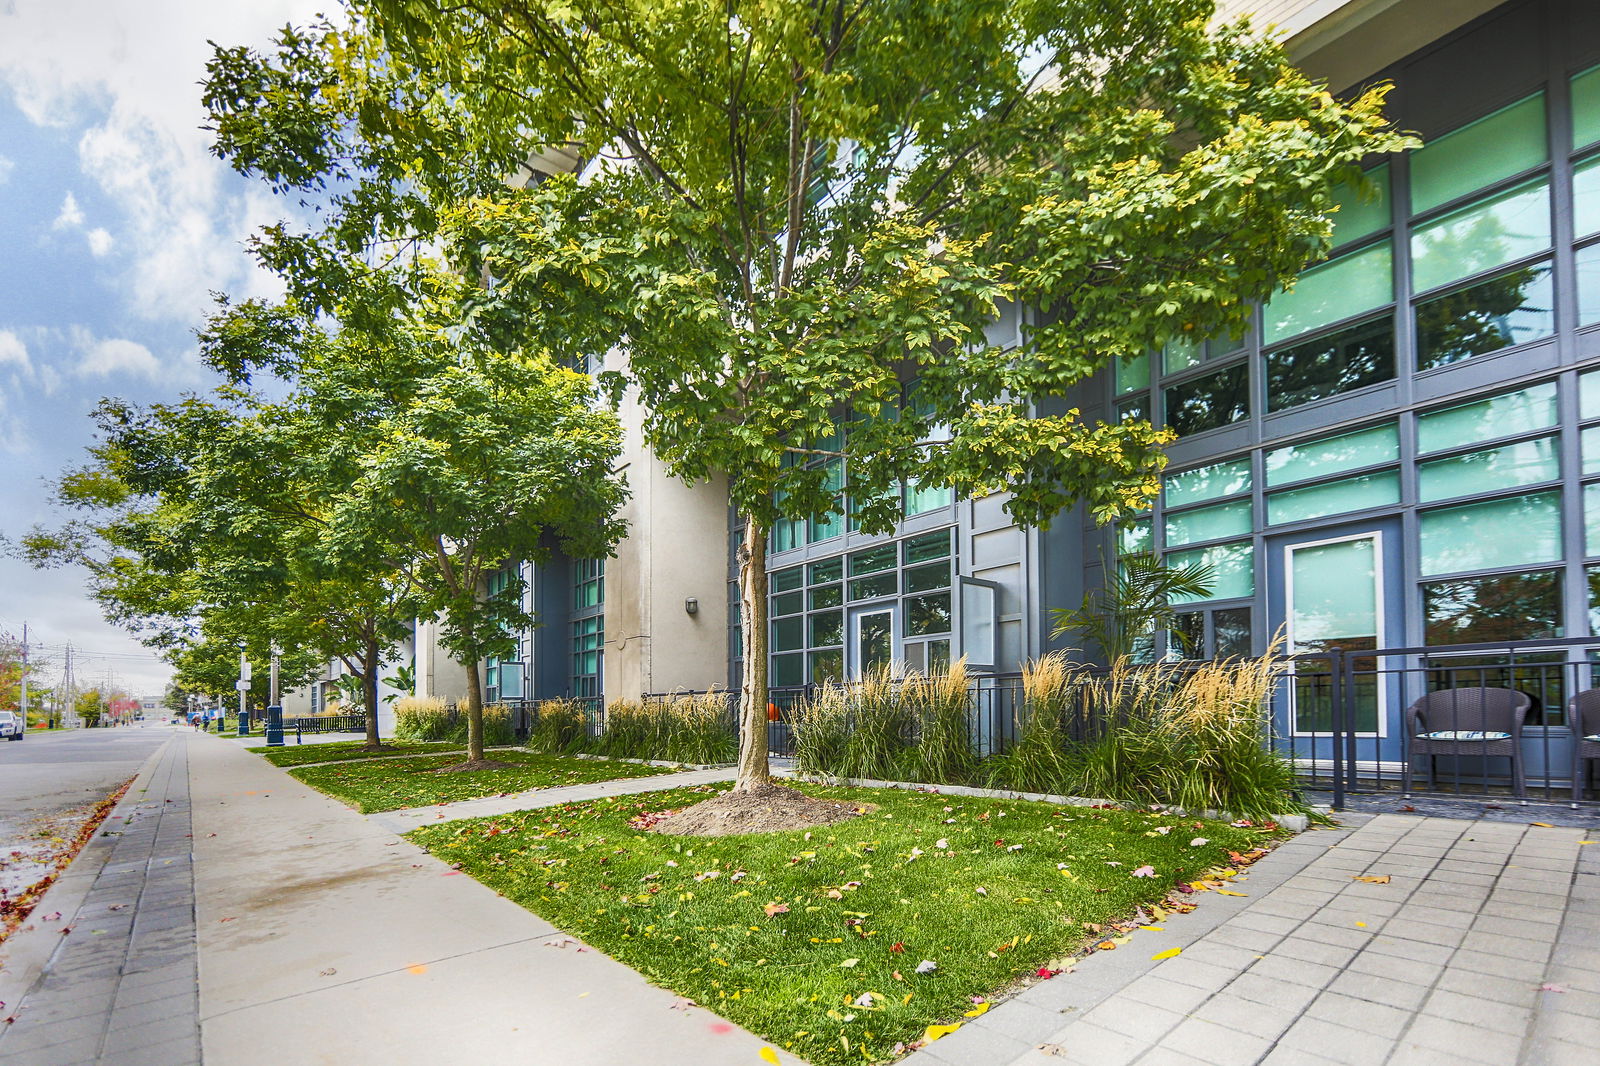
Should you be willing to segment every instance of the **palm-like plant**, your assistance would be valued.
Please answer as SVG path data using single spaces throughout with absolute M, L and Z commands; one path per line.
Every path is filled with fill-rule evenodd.
M 1178 612 L 1173 599 L 1203 599 L 1210 594 L 1214 580 L 1213 568 L 1203 563 L 1169 568 L 1151 553 L 1137 553 L 1121 557 L 1111 579 L 1102 587 L 1088 591 L 1078 608 L 1052 608 L 1052 637 L 1074 635 L 1086 652 L 1090 644 L 1097 647 L 1111 666 L 1130 658 L 1139 644 L 1162 629 L 1170 629 Z

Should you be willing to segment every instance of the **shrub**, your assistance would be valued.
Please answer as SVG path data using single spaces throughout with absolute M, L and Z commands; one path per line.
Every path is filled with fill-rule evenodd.
M 536 707 L 532 728 L 526 745 L 530 750 L 558 754 L 572 753 L 584 750 L 588 741 L 587 720 L 588 706 L 580 701 L 564 699 L 553 699 L 540 702 Z
M 1031 792 L 1060 793 L 1065 789 L 1069 770 L 1067 751 L 1073 737 L 1067 723 L 1080 693 L 1080 684 L 1064 653 L 1054 652 L 1023 665 L 1021 701 L 1013 708 L 1013 739 L 1009 748 L 988 761 L 988 782 L 991 787 Z
M 973 713 L 969 679 L 964 658 L 952 664 L 944 674 L 924 678 L 914 675 L 901 682 L 901 693 L 916 716 L 917 742 L 913 753 L 912 774 L 915 781 L 968 785 L 978 779 L 980 761 L 972 742 L 971 728 Z
M 434 697 L 405 697 L 395 702 L 395 738 L 425 741 L 443 741 L 452 739 L 453 716 L 444 699 Z
M 714 764 L 730 762 L 736 760 L 738 744 L 728 693 L 714 691 L 697 695 L 673 697 L 664 702 L 668 715 L 665 754 L 666 760 L 696 764 Z

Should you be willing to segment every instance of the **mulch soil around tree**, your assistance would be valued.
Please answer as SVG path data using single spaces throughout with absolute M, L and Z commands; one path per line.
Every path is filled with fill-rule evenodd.
M 810 796 L 791 788 L 770 784 L 749 790 L 734 790 L 660 817 L 649 828 L 656 833 L 685 836 L 722 836 L 810 829 L 839 823 L 876 809 L 876 804 L 855 804 Z

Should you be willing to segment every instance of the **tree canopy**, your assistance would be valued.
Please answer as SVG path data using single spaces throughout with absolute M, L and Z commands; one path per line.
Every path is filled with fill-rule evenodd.
M 1288 65 L 1280 48 L 1242 24 L 1214 25 L 1207 0 L 535 0 L 347 0 L 342 22 L 285 31 L 270 55 L 219 47 L 205 91 L 222 157 L 315 209 L 311 227 L 270 229 L 257 247 L 309 307 L 323 307 L 346 283 L 351 250 L 394 263 L 436 244 L 475 285 L 458 290 L 467 329 L 491 343 L 532 343 L 572 363 L 607 356 L 606 387 L 637 390 L 647 443 L 675 474 L 690 480 L 725 472 L 742 528 L 740 598 L 745 650 L 741 784 L 765 782 L 766 535 L 777 520 L 840 511 L 837 459 L 861 530 L 884 533 L 901 514 L 897 482 L 950 486 L 963 494 L 1003 491 L 1018 522 L 1041 525 L 1079 500 L 1102 522 L 1144 506 L 1155 493 L 1166 435 L 1144 422 L 1091 422 L 1065 400 L 1094 371 L 1176 339 L 1239 331 L 1262 301 L 1326 250 L 1334 187 L 1371 156 L 1409 145 L 1382 117 L 1383 86 L 1341 101 Z M 387 299 L 402 304 L 410 282 L 397 270 Z

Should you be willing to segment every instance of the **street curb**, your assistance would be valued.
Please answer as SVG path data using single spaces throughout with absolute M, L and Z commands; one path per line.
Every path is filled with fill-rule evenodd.
M 38 901 L 25 924 L 0 947 L 4 965 L 0 970 L 0 999 L 6 1015 L 13 1013 L 34 989 L 57 951 L 65 943 L 60 930 L 73 924 L 84 900 L 112 853 L 112 843 L 103 837 L 103 828 L 83 848 Z M 139 804 L 153 772 L 174 738 L 169 738 L 148 757 L 133 777 L 122 797 L 100 824 L 104 827 Z M 52 929 L 44 929 L 33 916 L 58 910 L 63 916 L 60 925 Z

